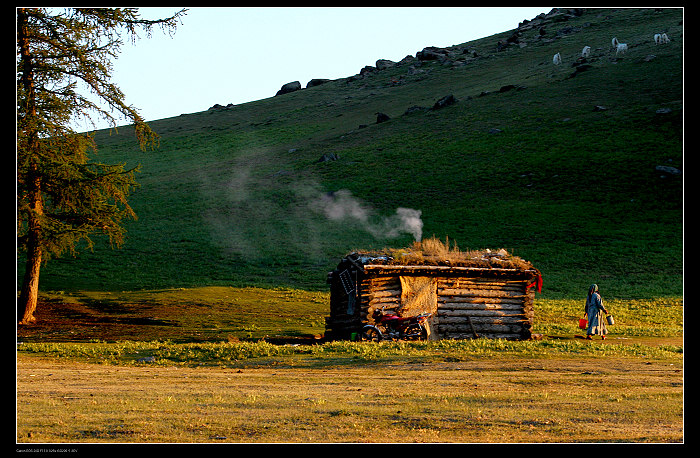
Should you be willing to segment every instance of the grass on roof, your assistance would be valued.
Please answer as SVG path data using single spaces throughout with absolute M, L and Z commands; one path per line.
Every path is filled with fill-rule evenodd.
M 372 252 L 371 254 L 386 257 L 386 261 L 382 258 L 380 262 L 391 265 L 440 265 L 451 266 L 484 267 L 513 268 L 523 270 L 535 268 L 531 263 L 511 254 L 506 250 L 502 248 L 495 250 L 488 249 L 478 250 L 461 250 L 454 241 L 450 245 L 450 240 L 446 237 L 444 242 L 435 236 L 418 241 L 414 241 L 409 247 L 401 248 L 385 248 L 380 252 Z

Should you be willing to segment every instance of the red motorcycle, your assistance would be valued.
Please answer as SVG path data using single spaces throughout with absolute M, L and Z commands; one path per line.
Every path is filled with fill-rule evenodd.
M 401 317 L 393 313 L 384 312 L 384 307 L 381 309 L 376 309 L 372 316 L 376 324 L 372 325 L 368 324 L 363 327 L 360 333 L 360 340 L 365 341 L 381 341 L 386 339 L 391 340 L 426 340 L 428 335 L 427 326 L 427 320 L 433 313 L 426 313 L 415 316 L 407 317 Z

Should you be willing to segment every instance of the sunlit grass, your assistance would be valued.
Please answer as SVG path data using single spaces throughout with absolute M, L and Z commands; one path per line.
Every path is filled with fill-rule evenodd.
M 487 356 L 486 352 L 502 352 L 510 346 L 496 343 L 481 356 L 454 361 L 420 359 L 407 354 L 414 351 L 403 345 L 347 344 L 322 347 L 327 352 L 356 360 L 340 364 L 327 354 L 323 365 L 296 365 L 264 356 L 249 367 L 214 366 L 100 365 L 65 361 L 46 364 L 23 353 L 18 376 L 18 442 L 360 442 L 679 442 L 683 436 L 682 366 L 677 357 L 637 357 L 590 354 L 577 356 L 556 352 L 546 356 L 512 358 L 502 354 Z M 236 343 L 259 356 L 267 350 Z M 374 350 L 383 362 L 364 353 Z M 385 357 L 391 353 L 402 355 L 397 360 Z
M 617 323 L 609 328 L 610 335 L 615 336 L 639 337 L 646 336 L 666 337 L 681 336 L 683 332 L 684 309 L 682 297 L 661 297 L 644 300 L 634 299 L 622 300 L 618 299 L 604 300 L 606 307 Z M 551 335 L 564 336 L 582 332 L 577 327 L 578 319 L 584 315 L 585 298 L 576 300 L 568 299 L 536 299 L 536 307 L 535 332 Z
M 312 345 L 277 345 L 264 342 L 231 342 L 175 344 L 171 342 L 121 342 L 109 344 L 97 343 L 25 343 L 18 346 L 18 350 L 22 352 L 107 364 L 173 366 L 201 366 L 244 367 L 270 364 L 294 367 L 303 366 L 328 366 L 373 363 L 413 363 L 443 361 L 466 361 L 481 359 L 512 357 L 523 358 L 598 357 L 606 356 L 680 359 L 684 353 L 681 345 L 666 345 L 654 346 L 635 344 L 618 344 L 594 345 L 581 341 L 509 341 L 497 339 L 479 339 L 475 340 L 446 340 L 434 342 L 394 342 L 372 343 L 343 341 Z

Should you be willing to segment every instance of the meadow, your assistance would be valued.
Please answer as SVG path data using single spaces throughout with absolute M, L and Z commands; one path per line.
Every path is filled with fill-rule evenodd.
M 543 357 L 462 355 L 458 361 L 417 359 L 403 354 L 394 363 L 381 359 L 361 362 L 334 362 L 333 351 L 314 362 L 291 361 L 285 356 L 268 357 L 259 367 L 242 368 L 214 366 L 188 367 L 95 364 L 21 356 L 18 361 L 18 443 L 207 443 L 533 443 L 682 443 L 684 436 L 681 358 L 672 351 L 662 351 L 650 358 L 604 355 L 595 350 L 586 356 L 553 356 Z M 339 353 L 360 358 L 370 345 L 354 344 L 357 348 Z
M 325 293 L 247 288 L 208 288 L 201 290 L 156 291 L 122 295 L 105 301 L 103 294 L 86 294 L 61 307 L 48 328 L 22 333 L 17 349 L 17 443 L 149 443 L 412 443 L 682 443 L 684 439 L 684 364 L 683 311 L 682 300 L 611 301 L 606 304 L 617 319 L 606 340 L 585 341 L 576 324 L 581 308 L 580 300 L 538 300 L 535 332 L 542 333 L 542 340 L 510 341 L 485 339 L 374 343 L 315 340 L 323 330 Z M 283 311 L 286 304 L 299 314 L 293 320 Z M 151 299 L 151 308 L 142 307 L 147 297 Z M 182 313 L 185 301 L 191 313 Z

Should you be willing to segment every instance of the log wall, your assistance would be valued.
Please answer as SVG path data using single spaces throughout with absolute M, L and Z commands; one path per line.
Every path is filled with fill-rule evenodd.
M 437 316 L 433 318 L 431 332 L 434 337 L 441 339 L 499 338 L 511 340 L 529 339 L 534 318 L 534 288 L 527 289 L 530 279 L 512 280 L 500 278 L 437 277 Z M 327 331 L 340 338 L 347 338 L 351 332 L 356 332 L 365 324 L 374 323 L 372 316 L 373 310 L 384 308 L 386 312 L 398 312 L 401 305 L 401 283 L 398 275 L 365 275 L 357 277 L 353 299 L 348 297 L 339 280 L 331 281 L 331 317 L 327 319 Z
M 527 281 L 521 281 L 450 278 L 440 278 L 438 282 L 438 320 L 436 332 L 440 339 L 456 339 L 481 337 L 490 338 L 500 338 L 512 340 L 529 339 L 534 318 L 534 289 L 527 289 Z

